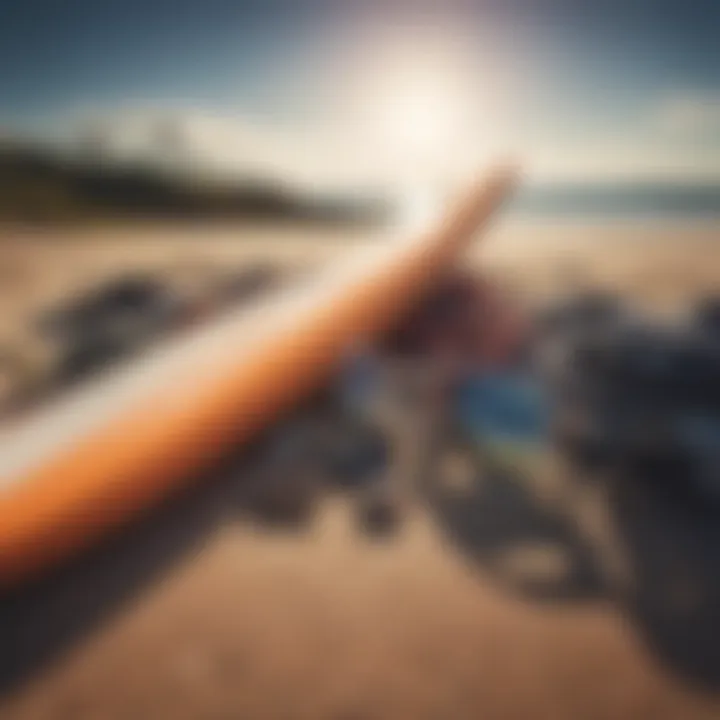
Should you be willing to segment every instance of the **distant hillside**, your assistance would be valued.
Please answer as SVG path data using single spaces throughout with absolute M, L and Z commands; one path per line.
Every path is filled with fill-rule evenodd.
M 0 220 L 12 221 L 49 222 L 120 218 L 221 218 L 294 219 L 315 222 L 366 222 L 376 219 L 384 210 L 378 202 L 313 201 L 289 191 L 279 183 L 251 178 L 230 184 L 212 184 L 170 175 L 140 164 L 113 165 L 108 163 L 72 160 L 41 148 L 7 144 L 0 144 Z

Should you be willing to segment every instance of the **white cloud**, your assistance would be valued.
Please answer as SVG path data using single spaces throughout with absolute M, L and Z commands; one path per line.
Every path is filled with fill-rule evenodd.
M 623 136 L 602 138 L 588 137 L 585 142 L 574 144 L 559 143 L 534 148 L 526 152 L 528 176 L 538 180 L 563 181 L 637 181 L 720 182 L 720 150 L 692 150 L 661 142 L 642 142 Z
M 139 158 L 180 170 L 198 172 L 219 180 L 250 177 L 274 179 L 307 192 L 393 191 L 407 179 L 395 157 L 368 144 L 358 125 L 337 123 L 321 127 L 272 127 L 266 122 L 252 122 L 238 115 L 220 115 L 189 107 L 172 107 L 160 109 L 128 108 L 89 116 L 95 118 L 109 156 L 117 160 Z M 539 181 L 658 181 L 720 182 L 720 143 L 695 142 L 695 137 L 707 140 L 708 133 L 720 131 L 720 97 L 703 97 L 680 94 L 648 109 L 643 125 L 598 135 L 589 132 L 571 137 L 537 138 L 530 142 L 514 141 L 510 130 L 505 138 L 498 132 L 477 132 L 442 145 L 443 155 L 451 165 L 439 180 L 452 182 L 505 157 L 515 157 L 531 179 Z M 437 180 L 425 168 L 413 176 L 428 181 Z
M 715 183 L 720 182 L 720 93 L 685 92 L 666 96 L 661 102 L 649 105 L 633 122 L 623 127 L 599 133 L 588 133 L 566 138 L 557 137 L 534 143 L 525 154 L 528 161 L 528 174 L 539 180 L 566 181 L 654 181 Z

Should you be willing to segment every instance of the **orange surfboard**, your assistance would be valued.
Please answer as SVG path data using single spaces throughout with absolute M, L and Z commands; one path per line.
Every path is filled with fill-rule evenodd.
M 0 432 L 0 588 L 31 577 L 73 555 L 201 473 L 219 457 L 243 443 L 325 381 L 351 346 L 386 331 L 430 288 L 443 269 L 448 268 L 479 229 L 485 225 L 511 189 L 515 179 L 511 172 L 497 171 L 473 188 L 438 217 L 421 221 L 424 226 L 399 230 L 397 237 L 365 247 L 329 267 L 309 284 L 282 292 L 243 317 L 222 319 L 172 351 L 137 362 L 117 376 L 99 379 L 78 396 Z

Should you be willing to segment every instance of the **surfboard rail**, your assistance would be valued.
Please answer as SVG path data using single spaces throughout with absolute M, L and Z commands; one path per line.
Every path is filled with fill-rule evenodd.
M 233 338 L 222 353 L 213 352 L 194 363 L 192 370 L 173 375 L 144 392 L 141 397 L 61 445 L 13 466 L 0 479 L 0 589 L 21 582 L 74 555 L 206 470 L 219 457 L 251 438 L 323 382 L 357 339 L 369 340 L 391 327 L 429 289 L 442 270 L 449 267 L 478 230 L 485 226 L 515 184 L 515 172 L 501 168 L 474 185 L 436 221 L 427 227 L 354 254 L 329 268 L 314 285 L 288 291 L 255 310 L 256 322 L 242 338 Z

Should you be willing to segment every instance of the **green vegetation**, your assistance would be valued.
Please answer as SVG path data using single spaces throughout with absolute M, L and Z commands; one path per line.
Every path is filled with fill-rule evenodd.
M 376 218 L 381 208 L 371 203 L 311 202 L 288 191 L 278 183 L 260 182 L 254 179 L 238 182 L 232 185 L 203 184 L 140 165 L 120 166 L 98 161 L 74 161 L 40 149 L 14 145 L 0 145 L 0 221 L 55 222 L 128 218 L 243 218 L 290 219 L 327 222 L 365 222 Z

